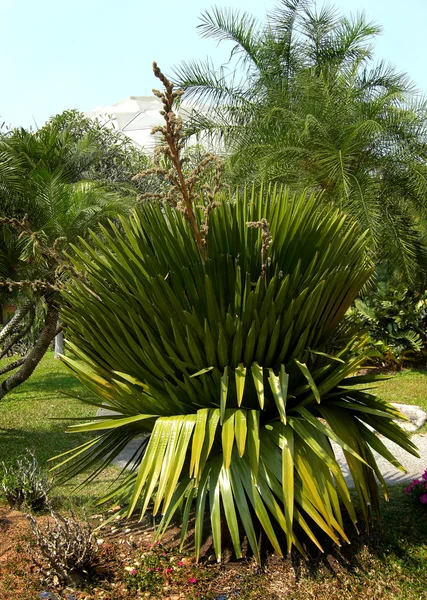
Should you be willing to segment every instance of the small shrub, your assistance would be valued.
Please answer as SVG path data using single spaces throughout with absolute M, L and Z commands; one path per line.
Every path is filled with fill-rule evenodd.
M 52 487 L 52 482 L 40 467 L 36 459 L 32 453 L 28 451 L 28 455 L 18 459 L 10 465 L 2 464 L 2 472 L 0 476 L 0 486 L 11 508 L 19 509 L 24 506 L 36 512 L 44 511 L 49 506 L 48 496 Z
M 77 521 L 74 517 L 70 518 L 65 517 L 51 510 L 51 518 L 45 527 L 41 526 L 32 515 L 28 516 L 37 547 L 48 561 L 52 571 L 58 578 L 62 585 L 80 585 L 91 579 L 98 563 L 97 550 L 90 523 Z
M 412 481 L 408 487 L 404 491 L 404 493 L 409 494 L 415 499 L 423 505 L 427 505 L 427 468 L 420 479 L 416 479 Z

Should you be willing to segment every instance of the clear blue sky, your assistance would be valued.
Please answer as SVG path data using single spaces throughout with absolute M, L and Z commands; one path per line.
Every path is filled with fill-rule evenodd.
M 218 65 L 225 60 L 230 47 L 224 43 L 218 48 L 215 42 L 199 38 L 197 27 L 199 14 L 213 5 L 240 8 L 264 19 L 267 11 L 277 6 L 279 0 L 239 0 L 214 1 L 164 0 L 159 1 L 139 0 L 71 0 L 0 0 L 1 34 L 0 38 L 1 74 L 0 119 L 8 124 L 28 127 L 36 121 L 39 126 L 50 116 L 71 107 L 84 111 L 116 102 L 130 95 L 149 95 L 155 82 L 150 64 L 155 59 L 166 73 L 171 73 L 172 66 L 183 60 L 211 56 Z M 396 66 L 398 70 L 407 72 L 420 90 L 427 94 L 427 0 L 336 0 L 333 4 L 345 14 L 364 11 L 368 19 L 383 26 L 383 33 L 376 44 L 376 56 Z

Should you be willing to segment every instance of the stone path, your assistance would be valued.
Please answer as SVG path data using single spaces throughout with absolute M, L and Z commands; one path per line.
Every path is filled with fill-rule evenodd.
M 383 442 L 395 457 L 406 469 L 408 473 L 403 473 L 392 465 L 386 460 L 375 452 L 373 452 L 381 472 L 384 478 L 389 485 L 394 485 L 404 483 L 421 476 L 423 472 L 427 469 L 427 435 L 419 435 L 415 434 L 411 438 L 418 448 L 420 458 L 416 458 L 408 453 L 391 441 L 382 439 Z M 353 487 L 353 482 L 351 477 L 341 448 L 334 444 L 333 445 L 335 453 L 349 487 Z

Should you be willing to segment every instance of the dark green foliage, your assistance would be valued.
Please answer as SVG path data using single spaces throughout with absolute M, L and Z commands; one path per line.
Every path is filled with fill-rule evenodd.
M 88 134 L 78 140 L 70 129 L 50 123 L 36 133 L 19 128 L 0 137 L 0 301 L 20 307 L 31 305 L 31 309 L 22 312 L 22 319 L 8 334 L 4 327 L 0 332 L 0 360 L 6 355 L 28 348 L 24 363 L 0 364 L 0 374 L 10 370 L 11 376 L 0 383 L 0 399 L 30 376 L 54 337 L 58 327 L 59 296 L 56 292 L 65 275 L 67 260 L 64 255 L 71 241 L 87 236 L 89 229 L 96 229 L 99 223 L 128 213 L 136 195 L 123 197 L 103 187 L 100 183 L 84 180 L 98 156 L 98 149 Z M 36 328 L 29 331 L 36 314 L 40 317 L 46 308 L 44 319 L 40 318 Z
M 60 132 L 67 131 L 72 139 L 78 144 L 89 144 L 94 150 L 94 158 L 86 172 L 86 178 L 95 181 L 100 181 L 113 189 L 132 195 L 150 190 L 155 191 L 158 185 L 153 178 L 143 180 L 131 181 L 135 175 L 151 166 L 151 160 L 141 149 L 136 147 L 131 140 L 118 131 L 106 127 L 98 120 L 93 120 L 76 110 L 68 110 L 51 118 L 43 128 L 54 128 Z
M 355 305 L 351 312 L 351 316 L 355 323 L 362 328 L 368 329 L 374 350 L 373 360 L 382 361 L 386 364 L 400 364 L 406 360 L 416 360 L 423 357 L 423 352 L 426 348 L 427 336 L 427 293 L 413 292 L 403 283 L 395 285 L 381 281 L 370 294 L 356 300 Z

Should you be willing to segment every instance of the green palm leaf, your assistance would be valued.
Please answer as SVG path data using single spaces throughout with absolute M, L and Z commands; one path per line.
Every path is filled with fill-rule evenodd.
M 92 468 L 96 474 L 112 460 L 130 439 L 139 438 L 135 469 L 110 496 L 121 502 L 129 516 L 137 509 L 142 517 L 148 507 L 163 515 L 158 534 L 162 534 L 177 510 L 183 508 L 183 540 L 194 509 L 196 556 L 200 554 L 205 510 L 209 510 L 216 556 L 221 558 L 221 530 L 226 524 L 236 555 L 240 556 L 241 534 L 245 534 L 254 555 L 259 559 L 258 533 L 261 528 L 279 555 L 296 546 L 302 553 L 306 536 L 319 547 L 318 528 L 337 543 L 348 540 L 343 511 L 356 523 L 356 517 L 349 491 L 333 450 L 332 441 L 342 447 L 367 521 L 380 498 L 375 477 L 384 485 L 373 455 L 375 450 L 396 466 L 400 465 L 370 428 L 415 454 L 415 447 L 394 422 L 399 411 L 354 385 L 370 379 L 354 376 L 363 359 L 363 339 L 358 340 L 343 315 L 373 271 L 365 253 L 367 239 L 352 221 L 332 208 L 319 208 L 319 196 L 304 193 L 295 196 L 273 187 L 267 191 L 246 190 L 242 195 L 219 197 L 219 206 L 210 213 L 206 260 L 203 264 L 184 216 L 168 207 L 142 205 L 122 227 L 93 240 L 98 252 L 85 245 L 75 251 L 74 268 L 86 275 L 75 279 L 66 292 L 63 316 L 74 357 L 64 360 L 96 395 L 95 406 L 104 404 L 117 414 L 72 427 L 70 431 L 96 431 L 98 437 L 57 460 L 65 477 Z M 268 221 L 272 238 L 265 275 L 261 263 L 261 232 L 245 225 L 264 217 Z

